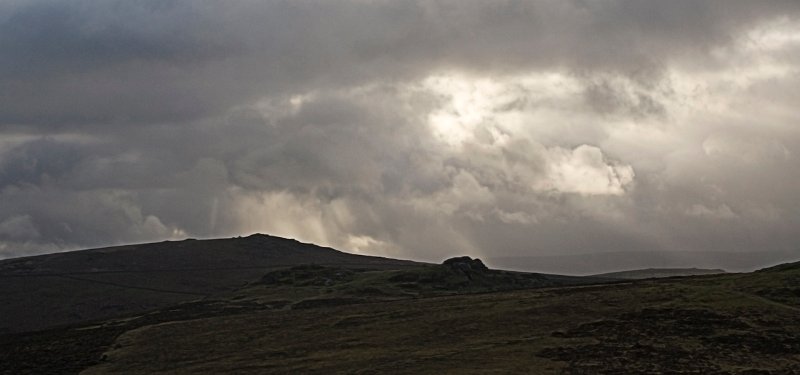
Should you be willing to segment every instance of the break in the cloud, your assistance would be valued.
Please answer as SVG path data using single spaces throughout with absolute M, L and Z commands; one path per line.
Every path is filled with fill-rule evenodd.
M 367 253 L 431 260 L 462 252 L 487 256 L 561 254 L 619 250 L 686 251 L 713 250 L 750 251 L 795 249 L 800 240 L 800 117 L 795 109 L 800 105 L 800 4 L 795 1 L 361 1 L 153 1 L 0 1 L 0 244 L 0 257 L 127 242 L 268 232 Z

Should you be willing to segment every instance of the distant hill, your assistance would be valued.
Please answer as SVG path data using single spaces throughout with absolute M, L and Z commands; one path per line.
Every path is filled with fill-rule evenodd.
M 357 255 L 288 239 L 259 234 L 249 236 L 225 239 L 170 241 L 67 252 L 11 259 L 0 261 L 0 331 L 15 332 L 41 329 L 57 325 L 132 314 L 233 290 L 262 276 L 270 270 L 304 264 L 312 264 L 375 269 L 396 269 L 420 265 L 415 262 L 378 257 Z
M 757 272 L 777 272 L 795 270 L 800 270 L 800 262 L 794 262 L 790 263 L 787 263 L 781 264 L 766 268 L 758 270 Z
M 631 270 L 598 274 L 593 276 L 605 278 L 633 280 L 638 279 L 661 278 L 667 277 L 690 276 L 719 274 L 727 273 L 721 269 L 678 268 L 649 268 L 647 269 Z
M 484 259 L 487 265 L 494 268 L 515 270 L 527 272 L 536 272 L 573 275 L 591 275 L 629 269 L 658 268 L 685 268 L 724 269 L 730 272 L 747 272 L 795 260 L 800 258 L 800 250 L 794 251 L 763 251 L 741 252 L 703 251 L 626 251 L 589 253 L 558 255 L 541 255 L 494 257 Z

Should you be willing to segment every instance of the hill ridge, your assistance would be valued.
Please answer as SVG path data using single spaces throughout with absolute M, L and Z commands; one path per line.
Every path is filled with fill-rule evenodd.
M 320 264 L 347 267 L 393 269 L 421 265 L 411 261 L 356 254 L 270 235 L 258 233 L 249 236 L 217 239 L 166 241 L 89 249 L 0 260 L 0 295 L 5 300 L 0 306 L 0 330 L 19 331 L 36 330 L 58 325 L 135 313 L 179 303 L 213 294 L 232 290 L 260 277 L 270 270 L 302 264 Z

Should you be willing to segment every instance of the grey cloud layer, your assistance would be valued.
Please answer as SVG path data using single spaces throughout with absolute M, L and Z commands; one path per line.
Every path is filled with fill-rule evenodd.
M 644 2 L 636 1 L 563 2 L 483 1 L 320 2 L 304 1 L 236 2 L 229 3 L 186 1 L 103 2 L 83 1 L 70 2 L 14 1 L 3 3 L 0 30 L 0 91 L 4 104 L 0 119 L 5 124 L 42 125 L 180 121 L 207 116 L 264 95 L 388 79 L 405 80 L 447 67 L 507 73 L 512 71 L 567 66 L 578 75 L 605 69 L 646 79 L 674 61 L 707 63 L 705 56 L 710 48 L 728 43 L 738 32 L 759 21 L 800 9 L 796 2 L 705 1 Z
M 800 140 L 792 110 L 798 103 L 797 16 L 800 6 L 796 1 L 450 1 L 92 2 L 7 1 L 0 3 L 0 238 L 0 256 L 186 236 L 210 237 L 264 230 L 354 250 L 432 260 L 451 253 L 470 252 L 497 255 L 621 250 L 787 250 L 798 241 L 800 172 L 796 169 Z M 790 37 L 772 49 L 746 44 L 765 24 Z M 744 81 L 727 72 L 753 71 Z

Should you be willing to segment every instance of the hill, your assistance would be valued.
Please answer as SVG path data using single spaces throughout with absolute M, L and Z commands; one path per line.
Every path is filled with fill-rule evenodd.
M 605 273 L 594 275 L 596 277 L 601 277 L 613 279 L 622 279 L 629 280 L 655 278 L 692 276 L 718 274 L 727 273 L 721 269 L 678 268 L 649 268 L 645 269 L 631 270 Z
M 68 252 L 4 260 L 0 262 L 0 292 L 3 302 L 0 306 L 0 332 L 20 332 L 47 328 L 59 325 L 133 314 L 234 290 L 276 268 L 305 264 L 331 265 L 375 269 L 395 269 L 419 265 L 414 262 L 351 254 L 332 249 L 282 238 L 259 234 L 246 237 L 225 239 L 169 241 Z
M 605 252 L 601 251 L 577 254 L 493 257 L 486 259 L 487 265 L 496 268 L 530 272 L 539 272 L 578 275 L 590 275 L 629 269 L 656 268 L 695 268 L 714 269 L 719 268 L 734 272 L 748 272 L 762 268 L 792 261 L 800 258 L 800 250 L 793 251 L 764 251 L 742 252 L 707 251 L 613 251 Z
M 82 373 L 86 374 L 193 373 L 327 373 L 350 372 L 377 373 L 487 373 L 598 374 L 641 373 L 783 374 L 800 372 L 800 263 L 782 265 L 757 272 L 611 282 L 606 279 L 522 273 L 488 269 L 481 261 L 461 256 L 436 265 L 366 258 L 366 263 L 328 264 L 311 263 L 269 268 L 247 282 L 200 297 L 143 312 L 42 330 L 0 334 L 0 373 Z M 335 254 L 310 247 L 302 252 Z M 289 241 L 267 237 L 275 246 Z

